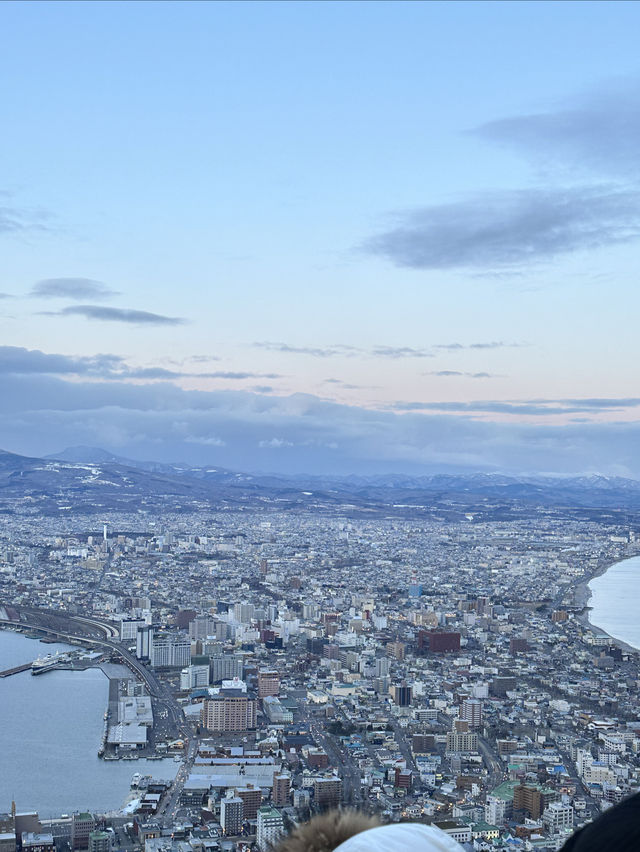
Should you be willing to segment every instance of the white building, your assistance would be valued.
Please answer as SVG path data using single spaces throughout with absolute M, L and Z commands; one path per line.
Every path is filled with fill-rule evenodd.
M 258 809 L 257 820 L 257 844 L 261 852 L 265 852 L 273 845 L 277 843 L 284 833 L 284 827 L 282 815 L 279 811 L 270 806 L 263 806 Z
M 559 834 L 573 829 L 574 821 L 574 810 L 571 805 L 560 802 L 552 802 L 547 807 L 543 813 L 542 819 L 545 826 L 551 834 Z

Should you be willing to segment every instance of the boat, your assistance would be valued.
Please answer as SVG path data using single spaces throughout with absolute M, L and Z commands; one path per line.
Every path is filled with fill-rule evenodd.
M 65 653 L 62 653 L 53 655 L 50 654 L 37 659 L 31 664 L 31 673 L 34 675 L 40 674 L 50 670 L 67 658 Z
M 142 775 L 139 773 L 134 773 L 132 777 L 130 787 L 132 788 L 136 788 L 139 786 L 140 782 L 142 779 Z

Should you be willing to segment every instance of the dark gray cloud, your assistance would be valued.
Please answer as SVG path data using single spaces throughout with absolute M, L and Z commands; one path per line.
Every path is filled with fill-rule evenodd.
M 419 269 L 433 269 L 515 267 L 535 261 L 548 260 L 561 254 L 627 242 L 640 237 L 640 192 L 631 188 L 620 189 L 609 186 L 533 189 L 487 193 L 449 204 L 435 205 L 411 211 L 401 215 L 395 227 L 370 239 L 364 247 L 367 252 L 383 257 L 398 266 Z
M 559 166 L 564 170 L 586 169 L 604 174 L 623 176 L 632 175 L 636 180 L 640 163 L 640 90 L 636 80 L 628 84 L 610 86 L 586 97 L 574 99 L 570 105 L 542 112 L 517 115 L 488 122 L 475 129 L 473 133 L 491 142 L 511 146 L 544 167 Z
M 300 394 L 282 397 L 237 391 L 186 391 L 169 383 L 136 384 L 126 381 L 66 381 L 60 377 L 30 374 L 18 375 L 0 373 L 0 447 L 33 455 L 59 451 L 61 446 L 97 445 L 127 457 L 220 464 L 237 469 L 274 469 L 286 472 L 432 472 L 436 470 L 473 469 L 532 472 L 580 473 L 594 471 L 640 476 L 640 462 L 637 451 L 640 439 L 640 423 L 574 423 L 563 426 L 477 421 L 469 410 L 453 413 L 374 410 L 339 404 Z M 596 407 L 640 405 L 640 400 L 594 400 L 588 402 Z M 547 402 L 566 413 L 569 400 L 562 404 Z
M 44 298 L 61 298 L 79 300 L 109 298 L 119 293 L 101 282 L 87 278 L 51 278 L 39 281 L 31 288 L 30 296 Z
M 112 322 L 119 322 L 128 324 L 166 326 L 173 326 L 185 324 L 187 320 L 183 318 L 167 316 L 145 311 L 109 307 L 94 305 L 78 305 L 66 307 L 56 312 L 41 312 L 45 315 L 54 316 L 82 316 L 88 319 Z

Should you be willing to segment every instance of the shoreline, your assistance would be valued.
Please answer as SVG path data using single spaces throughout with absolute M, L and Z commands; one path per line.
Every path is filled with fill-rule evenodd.
M 585 628 L 593 633 L 598 633 L 609 637 L 611 643 L 627 653 L 640 654 L 640 649 L 619 638 L 614 636 L 606 630 L 593 623 L 590 618 L 592 608 L 588 605 L 594 593 L 589 586 L 591 581 L 605 574 L 612 567 L 633 558 L 640 556 L 639 552 L 602 565 L 583 577 L 574 590 L 574 606 L 581 608 L 575 619 Z

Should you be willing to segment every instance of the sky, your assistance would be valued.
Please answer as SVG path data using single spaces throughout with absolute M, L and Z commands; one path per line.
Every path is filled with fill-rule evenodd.
M 640 229 L 640 4 L 621 2 L 111 2 L 9 2 L 0 5 L 0 448 L 37 457 L 79 445 L 105 448 L 122 456 L 286 473 L 486 472 L 640 476 L 639 294 Z

